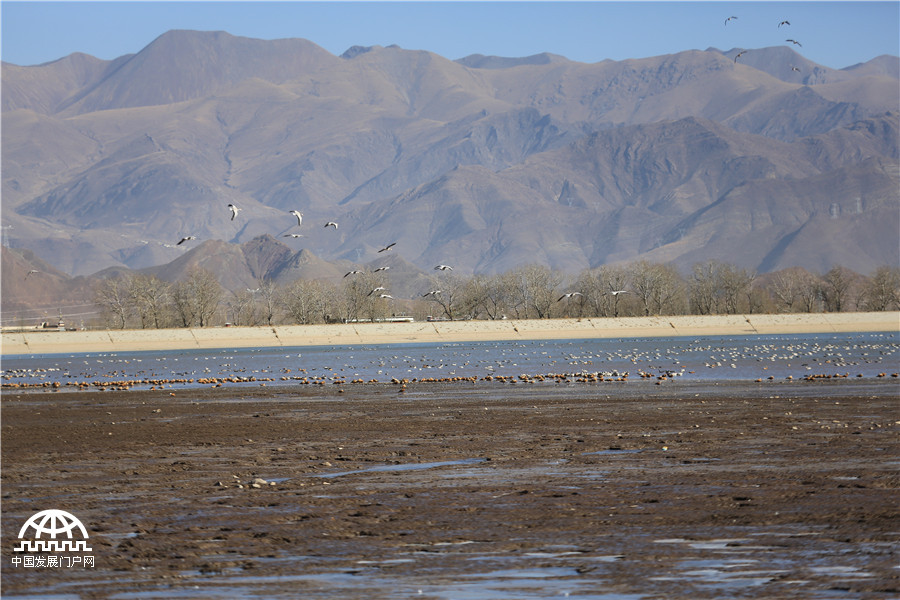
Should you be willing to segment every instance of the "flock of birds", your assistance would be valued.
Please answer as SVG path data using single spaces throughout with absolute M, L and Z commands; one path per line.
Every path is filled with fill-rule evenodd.
M 900 380 L 896 367 L 900 346 L 891 334 L 849 334 L 826 338 L 798 336 L 674 339 L 667 340 L 637 339 L 576 341 L 562 340 L 430 344 L 406 355 L 386 346 L 348 348 L 340 353 L 310 349 L 301 354 L 285 353 L 283 348 L 249 349 L 228 354 L 216 353 L 186 357 L 181 353 L 155 353 L 141 357 L 107 354 L 16 360 L 0 369 L 0 386 L 5 390 L 45 389 L 112 390 L 220 387 L 230 384 L 265 386 L 269 384 L 384 384 L 478 382 L 576 385 L 580 383 L 628 382 L 630 372 L 642 380 L 655 380 L 656 385 L 675 380 L 800 384 L 819 383 L 827 379 Z M 825 388 L 816 393 L 833 394 L 837 388 Z
M 777 25 L 778 28 L 791 25 L 790 21 L 786 20 L 781 20 Z M 739 58 L 747 52 L 746 50 L 742 50 L 734 56 L 734 62 L 736 63 Z M 802 47 L 802 45 L 799 41 L 789 38 L 784 41 Z M 738 19 L 738 16 L 731 16 L 725 19 L 725 25 L 727 26 L 730 21 Z M 801 70 L 797 67 L 792 65 L 791 70 L 798 72 Z
M 238 214 L 242 209 L 231 203 L 226 206 L 231 211 L 231 221 L 234 221 Z M 297 210 L 291 210 L 288 214 L 293 215 L 297 220 L 297 227 L 301 226 L 303 222 L 303 213 Z M 181 238 L 175 245 L 178 246 L 186 242 L 198 239 L 193 235 L 189 235 Z M 444 264 L 439 264 L 433 268 L 438 271 L 451 271 L 454 267 Z M 377 250 L 377 253 L 382 253 L 390 250 L 395 246 L 397 242 L 393 242 Z M 339 226 L 337 222 L 333 221 L 329 221 L 325 223 L 324 228 L 330 228 L 337 230 Z M 439 290 L 432 290 L 422 295 L 422 297 L 434 297 L 442 292 Z M 378 286 L 371 291 L 367 296 L 371 296 L 378 292 L 382 292 L 387 290 L 382 286 Z M 295 233 L 285 233 L 282 237 L 300 238 L 305 236 L 303 234 Z M 351 275 L 361 274 L 365 271 L 357 270 L 350 270 L 343 277 L 345 278 Z M 389 270 L 391 266 L 382 266 L 373 270 L 373 273 L 381 272 Z M 392 296 L 386 293 L 379 293 L 378 297 L 384 299 L 393 299 Z M 37 271 L 32 271 L 28 274 L 37 273 Z

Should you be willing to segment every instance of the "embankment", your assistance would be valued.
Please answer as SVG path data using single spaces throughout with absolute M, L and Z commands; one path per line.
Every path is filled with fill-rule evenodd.
M 576 339 L 815 333 L 900 331 L 900 312 L 870 312 L 866 313 L 833 313 L 754 315 L 679 316 L 613 318 L 389 323 L 350 323 L 346 324 L 146 330 L 46 331 L 3 332 L 0 348 L 1 355 L 107 352 L 220 348 L 273 347 L 369 344 L 425 343 L 500 340 Z

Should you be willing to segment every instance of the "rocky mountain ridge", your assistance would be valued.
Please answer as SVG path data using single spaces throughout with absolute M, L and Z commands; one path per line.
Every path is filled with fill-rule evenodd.
M 396 240 L 398 257 L 423 273 L 439 262 L 453 264 L 462 273 L 497 273 L 532 261 L 570 272 L 610 263 L 645 259 L 685 266 L 712 257 L 763 272 L 798 266 L 821 272 L 838 263 L 862 273 L 898 261 L 900 58 L 886 56 L 839 71 L 812 63 L 788 47 L 722 50 L 693 50 L 657 57 L 585 64 L 546 53 L 520 59 L 474 55 L 453 62 L 430 52 L 390 47 L 355 47 L 337 57 L 306 40 L 255 40 L 218 32 L 170 31 L 137 53 L 106 62 L 80 53 L 36 67 L 2 64 L 3 245 L 26 250 L 70 277 L 87 276 L 112 267 L 176 273 L 183 261 L 200 260 L 190 250 L 205 241 L 218 241 L 212 254 L 228 255 L 265 235 L 288 249 L 265 259 L 285 263 L 271 268 L 286 278 L 300 273 L 297 256 L 315 257 L 323 277 L 381 258 L 376 250 Z M 242 208 L 233 222 L 226 204 Z M 291 210 L 304 213 L 299 227 Z M 228 260 L 217 274 L 226 280 Z M 177 245 L 187 235 L 198 239 Z

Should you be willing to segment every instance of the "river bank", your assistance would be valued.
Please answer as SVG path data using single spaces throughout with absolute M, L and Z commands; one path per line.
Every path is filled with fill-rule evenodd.
M 344 324 L 144 330 L 44 331 L 3 332 L 0 355 L 10 355 L 222 348 L 278 347 L 483 341 L 499 340 L 580 339 L 653 337 L 830 333 L 900 331 L 900 312 L 868 312 L 863 313 L 685 316 L 525 320 L 408 322 L 400 323 L 350 323 Z

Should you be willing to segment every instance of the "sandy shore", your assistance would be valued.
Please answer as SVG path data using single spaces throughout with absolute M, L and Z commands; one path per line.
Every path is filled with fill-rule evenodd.
M 861 313 L 689 316 L 571 319 L 392 323 L 366 323 L 261 327 L 239 327 L 196 329 L 3 332 L 0 348 L 1 355 L 188 349 L 415 343 L 509 340 L 700 336 L 891 331 L 900 331 L 900 312 L 871 312 Z

